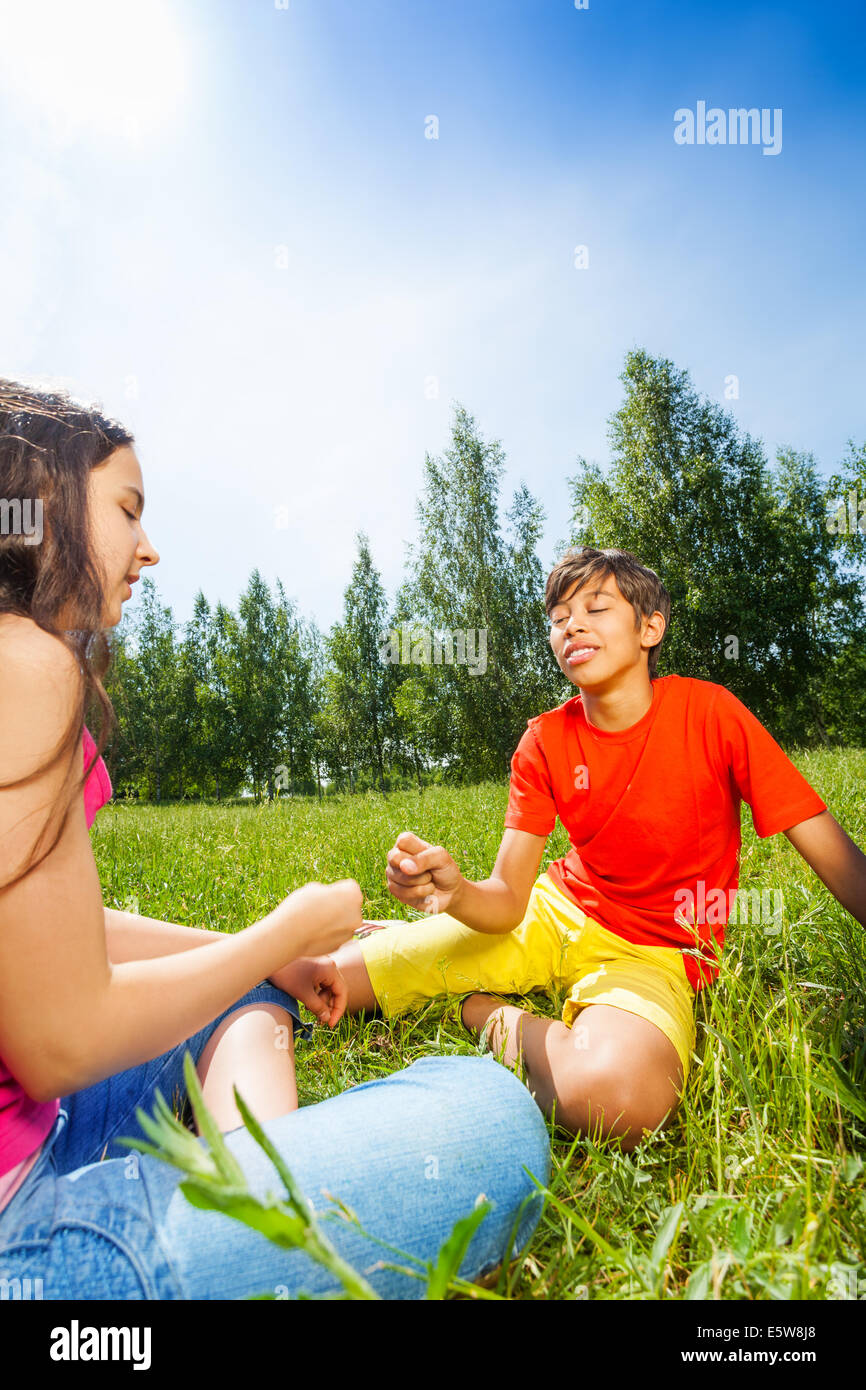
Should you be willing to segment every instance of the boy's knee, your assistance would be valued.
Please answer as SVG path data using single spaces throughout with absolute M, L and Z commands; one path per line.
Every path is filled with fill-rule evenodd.
M 671 1119 L 677 1108 L 679 1099 L 675 1086 L 670 1079 L 625 1069 L 621 1053 L 618 1057 L 613 1050 L 604 1049 L 596 1056 L 586 1056 L 572 1065 L 558 1092 L 556 1122 L 572 1133 L 590 1133 L 596 1136 L 621 1138 L 624 1151 L 631 1151 L 645 1136 L 645 1131 L 652 1131 Z

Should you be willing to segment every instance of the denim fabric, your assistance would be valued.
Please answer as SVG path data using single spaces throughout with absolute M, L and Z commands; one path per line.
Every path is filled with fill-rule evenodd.
M 141 1135 L 133 1114 L 137 1104 L 150 1114 L 157 1086 L 170 1102 L 172 1087 L 182 1088 L 182 1059 L 187 1047 L 196 1061 L 219 1020 L 161 1058 L 62 1100 L 60 1113 L 35 1166 L 0 1217 L 0 1280 L 29 1279 L 46 1300 L 234 1299 L 265 1292 L 281 1298 L 336 1292 L 337 1281 L 301 1251 L 283 1250 L 230 1217 L 194 1208 L 178 1188 L 183 1176 L 171 1165 L 112 1143 L 120 1135 Z M 334 1210 L 332 1195 L 351 1208 L 367 1233 L 425 1261 L 434 1259 L 457 1219 L 469 1213 L 482 1193 L 494 1206 L 473 1237 L 460 1271 L 464 1278 L 477 1278 L 524 1247 L 538 1223 L 542 1204 L 527 1173 L 546 1184 L 551 1169 L 547 1126 L 525 1086 L 491 1057 L 426 1057 L 400 1072 L 354 1087 L 341 1095 L 266 1122 L 264 1127 L 317 1213 Z M 387 1299 L 423 1297 L 423 1284 L 382 1266 L 382 1261 L 402 1262 L 340 1219 L 327 1219 L 324 1229 L 337 1249 Z M 255 1193 L 284 1192 L 275 1170 L 245 1128 L 226 1136 Z M 240 999 L 227 1013 L 262 998 L 283 1004 L 297 1019 L 296 1002 L 267 984 Z
M 156 1058 L 61 1099 L 61 1109 L 67 1112 L 67 1123 L 58 1133 L 53 1150 L 54 1165 L 59 1173 L 67 1173 L 105 1158 L 125 1158 L 131 1151 L 112 1142 L 118 1135 L 146 1139 L 134 1116 L 137 1106 L 152 1114 L 154 1091 L 159 1090 L 170 1105 L 185 1101 L 186 1091 L 183 1074 L 183 1055 L 188 1049 L 197 1064 L 208 1041 L 222 1021 L 232 1013 L 250 1004 L 266 1002 L 280 1005 L 292 1016 L 294 1035 L 311 1036 L 312 1027 L 302 1024 L 297 1000 L 270 984 L 262 982 L 185 1042 Z

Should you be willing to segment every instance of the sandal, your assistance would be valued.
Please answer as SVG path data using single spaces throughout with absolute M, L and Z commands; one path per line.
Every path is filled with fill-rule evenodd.
M 391 921 L 372 921 L 362 920 L 362 927 L 353 934 L 353 939 L 357 940 L 364 939 L 375 931 L 383 930 L 391 925 Z

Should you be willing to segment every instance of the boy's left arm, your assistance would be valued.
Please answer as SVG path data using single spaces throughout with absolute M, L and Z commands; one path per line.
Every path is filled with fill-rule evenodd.
M 782 832 L 789 840 L 837 900 L 862 926 L 866 928 L 866 856 L 849 837 L 829 811 L 826 810 Z

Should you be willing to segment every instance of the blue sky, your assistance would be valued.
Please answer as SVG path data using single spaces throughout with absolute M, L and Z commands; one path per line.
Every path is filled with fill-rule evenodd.
M 813 451 L 824 473 L 866 435 L 864 348 L 864 105 L 857 91 L 866 13 L 855 3 L 721 6 L 562 0 L 292 0 L 281 10 L 270 0 L 0 0 L 0 372 L 59 381 L 102 403 L 135 429 L 147 492 L 146 524 L 163 558 L 152 574 L 179 619 L 188 618 L 196 589 L 233 605 L 255 565 L 325 627 L 338 618 L 360 528 L 366 531 L 389 594 L 401 580 L 425 458 L 447 447 L 452 403 L 459 400 L 507 453 L 505 502 L 522 479 L 546 506 L 545 566 L 568 526 L 568 484 L 579 456 L 607 462 L 607 420 L 621 402 L 623 357 L 635 345 L 671 358 L 705 394 L 722 402 L 727 376 L 738 376 L 740 398 L 724 402 L 773 457 L 779 445 Z M 782 109 L 782 151 L 766 156 L 759 145 L 677 145 L 674 111 L 706 106 Z M 575 268 L 575 246 L 588 247 L 588 268 Z

